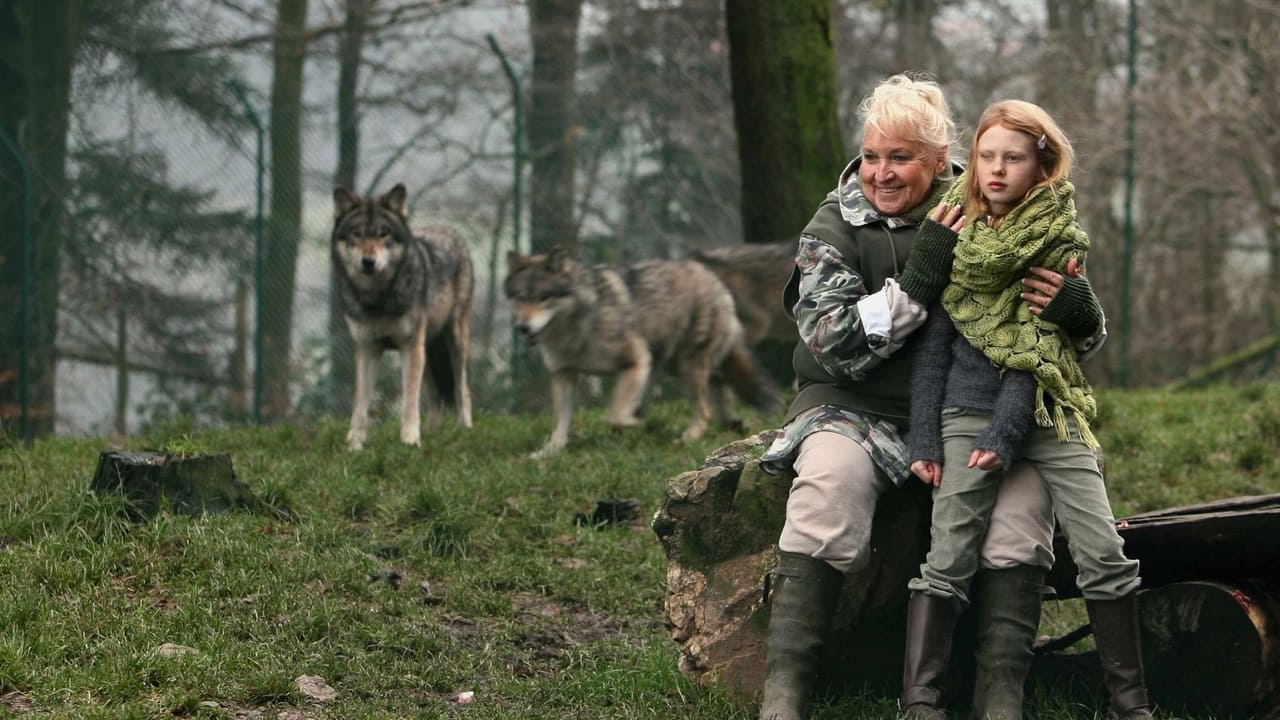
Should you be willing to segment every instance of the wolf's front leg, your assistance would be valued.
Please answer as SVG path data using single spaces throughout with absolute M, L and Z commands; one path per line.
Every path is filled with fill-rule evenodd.
M 348 448 L 353 451 L 362 449 L 367 438 L 369 423 L 369 408 L 375 383 L 378 353 L 373 346 L 363 343 L 357 343 L 355 349 L 355 383 L 350 426 L 347 436 Z
M 454 401 L 459 425 L 464 428 L 473 427 L 472 410 L 472 400 L 469 385 L 468 363 L 469 357 L 469 318 L 467 312 L 462 312 L 455 320 L 449 348 L 454 377 L 455 393 Z
M 608 424 L 616 428 L 631 427 L 641 424 L 636 414 L 643 397 L 651 370 L 652 359 L 647 344 L 637 336 L 629 338 L 629 347 L 626 357 L 629 365 L 620 372 L 616 380 L 607 419 Z
M 576 370 L 558 370 L 551 373 L 551 392 L 555 424 L 551 436 L 543 447 L 530 456 L 535 459 L 545 458 L 555 454 L 564 448 L 567 443 L 570 423 L 573 411 L 573 395 L 577 379 Z
M 416 332 L 408 347 L 401 349 L 402 368 L 402 406 L 400 436 L 402 443 L 416 446 L 420 444 L 421 432 L 421 398 L 423 377 L 426 365 L 426 352 L 425 345 L 426 323 L 425 318 L 420 321 Z

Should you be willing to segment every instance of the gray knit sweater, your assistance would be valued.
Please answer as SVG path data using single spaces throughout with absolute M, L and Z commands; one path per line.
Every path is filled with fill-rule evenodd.
M 991 423 L 976 439 L 975 448 L 995 452 L 1005 468 L 1011 467 L 1022 441 L 1034 425 L 1036 381 L 1031 373 L 1001 368 L 972 346 L 956 329 L 950 317 L 939 302 L 929 308 L 926 324 L 913 336 L 914 354 L 911 395 L 911 421 L 908 442 L 911 460 L 930 460 L 943 463 L 943 446 L 941 432 L 941 413 L 944 408 L 958 408 L 992 413 Z

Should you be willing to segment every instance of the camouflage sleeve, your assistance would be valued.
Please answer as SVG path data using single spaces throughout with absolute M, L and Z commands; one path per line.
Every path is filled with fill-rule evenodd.
M 1105 314 L 1100 312 L 1100 320 L 1092 334 L 1084 338 L 1070 338 L 1078 354 L 1078 358 L 1080 362 L 1086 361 L 1097 353 L 1108 337 Z
M 846 262 L 842 255 L 835 247 L 812 236 L 801 235 L 796 261 L 799 272 L 799 297 L 793 309 L 800 337 L 820 365 L 835 377 L 846 377 L 856 380 L 865 376 L 866 372 L 884 359 L 876 350 L 866 333 L 858 302 L 869 295 L 863 277 Z

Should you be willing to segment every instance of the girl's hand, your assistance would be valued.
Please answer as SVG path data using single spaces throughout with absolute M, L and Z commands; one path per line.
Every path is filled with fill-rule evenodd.
M 1002 462 L 996 453 L 988 450 L 980 449 L 975 449 L 971 454 L 968 464 L 968 468 L 976 468 L 985 471 L 993 471 L 1003 468 Z
M 1020 297 L 1028 302 L 1030 312 L 1038 316 L 1060 290 L 1063 283 L 1063 275 L 1048 269 L 1040 267 L 1030 267 L 1031 276 L 1022 280 L 1023 285 L 1027 287 L 1029 291 L 1021 293 Z M 1079 268 L 1078 259 L 1073 257 L 1068 260 L 1066 274 L 1072 277 L 1079 277 L 1083 274 Z
M 948 228 L 957 233 L 964 227 L 966 219 L 962 212 L 964 208 L 960 205 L 950 206 L 944 203 L 940 203 L 930 211 L 928 218 Z
M 910 469 L 921 481 L 934 487 L 939 487 L 942 477 L 942 465 L 934 461 L 922 460 L 917 460 L 911 463 Z

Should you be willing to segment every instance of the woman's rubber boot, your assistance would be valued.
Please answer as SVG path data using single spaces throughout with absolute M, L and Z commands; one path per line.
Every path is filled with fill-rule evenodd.
M 919 592 L 912 592 L 908 604 L 902 696 L 898 699 L 903 720 L 946 720 L 946 714 L 943 708 L 942 691 L 948 671 L 954 633 L 961 605 L 953 599 L 935 597 Z
M 1085 604 L 1091 623 L 1113 711 L 1119 720 L 1141 720 L 1154 717 L 1145 683 L 1136 592 L 1121 598 L 1110 600 L 1086 600 Z
M 1033 647 L 1041 617 L 1042 594 L 1045 572 L 1042 568 L 1028 565 L 1017 565 L 1009 568 L 981 570 L 975 578 L 973 604 L 977 616 L 976 669 L 973 702 L 973 720 L 1021 720 L 1025 685 L 1034 654 Z
M 807 556 L 782 552 L 774 574 L 775 582 L 768 628 L 766 670 L 760 720 L 802 720 L 806 715 L 814 678 L 818 671 L 820 650 L 828 632 L 843 585 L 844 575 L 825 562 Z

